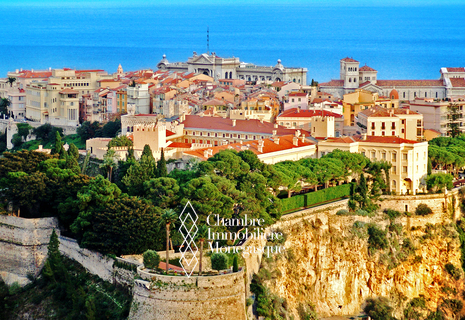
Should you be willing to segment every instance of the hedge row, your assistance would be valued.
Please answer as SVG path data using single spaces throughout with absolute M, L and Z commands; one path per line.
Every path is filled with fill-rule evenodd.
M 295 209 L 308 207 L 318 203 L 324 202 L 340 198 L 346 196 L 350 196 L 351 184 L 344 184 L 341 185 L 324 189 L 314 192 L 294 196 L 290 198 L 281 199 L 282 209 L 285 212 L 290 211 Z

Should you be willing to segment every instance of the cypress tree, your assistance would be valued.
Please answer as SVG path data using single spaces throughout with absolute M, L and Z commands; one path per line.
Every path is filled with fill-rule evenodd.
M 51 154 L 58 154 L 60 159 L 66 159 L 66 152 L 63 147 L 63 144 L 61 140 L 61 136 L 59 132 L 57 130 L 55 133 L 55 141 L 51 151 Z
M 427 170 L 427 174 L 428 176 L 432 174 L 432 165 L 431 158 L 428 158 Z
M 161 157 L 159 161 L 158 159 L 157 165 L 158 177 L 165 177 L 169 174 L 167 172 L 166 161 L 164 155 L 164 151 L 162 147 L 161 152 Z
M 128 150 L 127 155 L 126 161 L 135 161 L 135 159 L 134 150 L 132 146 L 129 146 Z

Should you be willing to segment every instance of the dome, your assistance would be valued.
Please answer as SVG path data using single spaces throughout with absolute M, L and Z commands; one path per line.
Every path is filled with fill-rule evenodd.
M 391 91 L 389 95 L 390 99 L 399 99 L 399 95 L 397 90 L 395 89 L 391 90 Z

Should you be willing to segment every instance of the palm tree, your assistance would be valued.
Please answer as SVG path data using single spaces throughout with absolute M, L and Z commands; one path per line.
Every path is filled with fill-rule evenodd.
M 166 231 L 166 272 L 168 272 L 169 266 L 168 268 L 169 262 L 169 252 L 170 232 L 170 225 L 175 222 L 178 218 L 178 217 L 174 210 L 172 209 L 166 209 L 162 215 L 161 217 L 163 222 L 165 223 Z
M 204 241 L 207 239 L 208 235 L 208 229 L 207 225 L 202 225 L 200 226 L 199 226 L 197 234 L 197 239 L 200 243 L 200 252 L 199 271 L 199 277 L 202 273 L 202 267 L 203 253 L 203 249 Z
M 16 80 L 16 78 L 14 77 L 8 77 L 7 83 L 8 82 L 10 85 L 11 88 L 13 84 Z
M 112 178 L 112 174 L 113 168 L 117 167 L 117 158 L 119 157 L 113 149 L 109 149 L 105 155 L 104 156 L 104 160 L 102 164 L 100 166 L 101 168 L 105 168 L 107 171 L 107 178 L 111 183 Z

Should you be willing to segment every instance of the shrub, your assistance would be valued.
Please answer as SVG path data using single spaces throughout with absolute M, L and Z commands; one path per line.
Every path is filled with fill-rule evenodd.
M 9 295 L 14 295 L 18 294 L 21 290 L 21 287 L 18 282 L 14 282 L 14 284 L 13 282 L 9 288 Z
M 366 301 L 366 305 L 364 308 L 364 312 L 368 315 L 373 319 L 388 320 L 394 319 L 391 315 L 393 308 L 391 307 L 388 299 L 384 297 L 374 298 L 368 298 Z
M 395 220 L 396 218 L 401 216 L 403 214 L 400 212 L 395 210 L 389 209 L 385 209 L 384 212 L 389 218 L 391 220 Z
M 145 267 L 149 269 L 154 269 L 158 268 L 160 261 L 160 257 L 156 251 L 150 250 L 148 250 L 144 252 L 143 257 L 143 262 Z
M 228 258 L 226 254 L 222 253 L 214 253 L 211 255 L 211 259 L 212 269 L 217 270 L 222 270 L 227 269 L 228 263 Z
M 237 255 L 234 255 L 233 262 L 233 272 L 238 272 L 238 259 Z
M 341 209 L 337 211 L 336 214 L 337 215 L 349 215 L 349 211 L 345 209 Z
M 381 230 L 375 225 L 371 225 L 369 226 L 368 227 L 368 233 L 369 237 L 368 242 L 370 251 L 371 250 L 378 249 L 382 250 L 388 247 L 388 241 L 386 236 L 386 232 Z
M 415 212 L 416 215 L 424 216 L 425 215 L 431 214 L 433 213 L 432 209 L 427 206 L 428 205 L 421 203 L 423 204 L 419 204 L 416 209 Z
M 356 215 L 363 216 L 369 216 L 369 213 L 365 210 L 361 209 L 357 209 L 355 212 Z
M 455 267 L 452 263 L 447 263 L 445 266 L 446 271 L 455 279 L 458 280 L 461 276 L 461 274 L 459 268 Z

